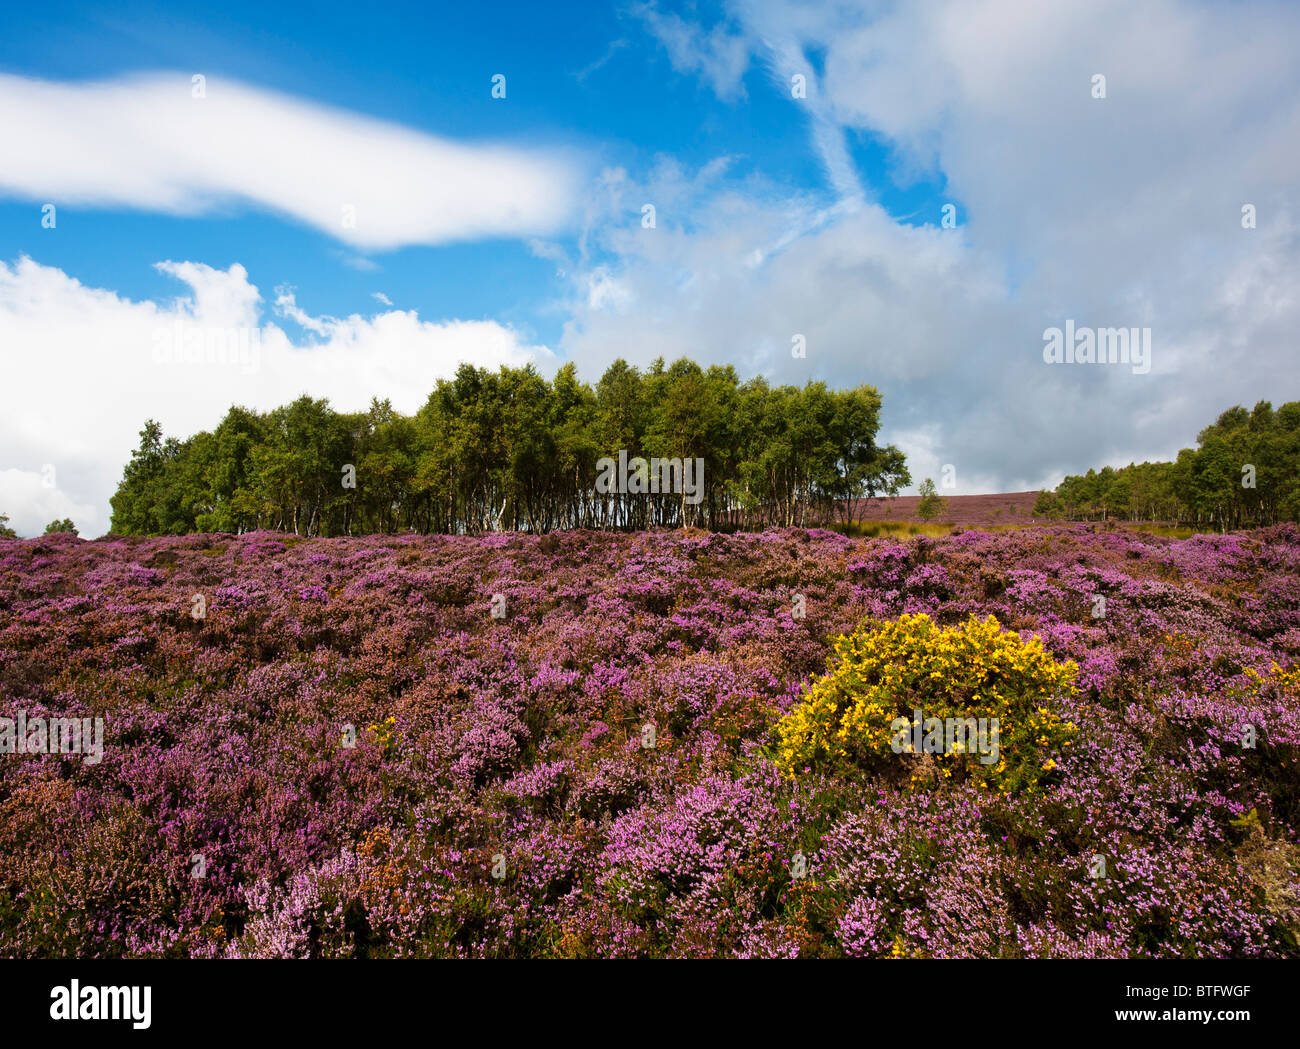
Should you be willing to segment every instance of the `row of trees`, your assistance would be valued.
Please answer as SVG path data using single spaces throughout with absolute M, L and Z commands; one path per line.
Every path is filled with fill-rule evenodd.
M 1300 402 L 1289 402 L 1275 411 L 1268 401 L 1260 401 L 1251 412 L 1240 406 L 1232 407 L 1198 435 L 1196 449 L 1182 449 L 1174 462 L 1146 462 L 1117 469 L 1109 468 L 1066 477 L 1054 492 L 1041 492 L 1033 512 L 1046 516 L 1088 520 L 1116 519 L 1177 522 L 1222 530 L 1300 519 Z
M 378 399 L 364 413 L 341 413 L 307 396 L 265 414 L 234 406 L 216 428 L 179 441 L 148 420 L 111 504 L 113 534 L 177 534 L 198 531 L 286 530 L 309 536 L 404 531 L 444 533 L 695 525 L 710 528 L 824 524 L 854 518 L 863 499 L 896 492 L 911 482 L 901 451 L 875 444 L 882 398 L 872 386 L 835 392 L 821 383 L 774 387 L 760 378 L 741 383 L 732 367 L 702 367 L 684 358 L 668 367 L 659 359 L 646 372 L 617 360 L 592 389 L 566 364 L 549 383 L 532 366 L 491 371 L 463 364 L 451 380 L 440 380 L 420 411 L 406 417 Z M 703 461 L 702 489 L 685 500 L 680 492 L 598 491 L 599 460 L 618 457 L 621 449 L 630 457 Z
M 44 529 L 44 534 L 67 533 L 77 536 L 79 532 L 73 521 L 69 518 L 52 520 Z M 0 538 L 18 538 L 16 531 L 8 526 L 9 518 L 8 514 L 0 514 Z

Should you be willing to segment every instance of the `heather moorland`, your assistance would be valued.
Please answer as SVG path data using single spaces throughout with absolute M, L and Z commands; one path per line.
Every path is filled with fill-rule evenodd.
M 1300 917 L 1300 530 L 1282 526 L 1175 540 L 1131 530 L 1062 526 L 893 541 L 794 528 L 731 536 L 692 531 L 306 539 L 279 533 L 0 541 L 0 716 L 103 718 L 102 755 L 40 752 L 40 739 L 0 763 L 0 954 L 7 956 L 1294 956 Z M 1000 755 L 893 753 L 883 723 L 921 709 L 1003 717 Z

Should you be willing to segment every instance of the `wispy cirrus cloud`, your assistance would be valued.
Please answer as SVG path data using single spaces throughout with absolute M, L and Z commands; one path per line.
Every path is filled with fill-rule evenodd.
M 664 12 L 653 2 L 634 4 L 629 11 L 644 23 L 649 31 L 664 47 L 675 71 L 684 74 L 695 74 L 707 81 L 720 98 L 731 99 L 745 96 L 743 80 L 749 67 L 753 40 L 721 21 L 708 29 L 673 12 Z
M 572 150 L 457 141 L 222 78 L 208 77 L 198 98 L 188 74 L 162 73 L 91 83 L 61 83 L 0 74 L 0 192 L 42 202 L 130 208 L 181 215 L 198 215 L 235 204 L 276 212 L 324 232 L 363 252 L 488 237 L 531 236 L 559 231 L 574 212 L 583 179 L 581 159 Z

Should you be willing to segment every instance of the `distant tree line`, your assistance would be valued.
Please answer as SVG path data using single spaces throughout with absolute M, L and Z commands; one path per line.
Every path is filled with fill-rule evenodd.
M 45 528 L 43 534 L 48 535 L 58 533 L 68 533 L 74 536 L 80 534 L 74 522 L 69 518 L 52 520 Z M 16 531 L 8 526 L 9 515 L 0 513 L 0 538 L 7 538 L 14 539 L 18 538 Z
M 1198 448 L 1181 450 L 1174 462 L 1146 462 L 1117 469 L 1090 470 L 1084 475 L 1067 476 L 1054 492 L 1041 491 L 1034 508 L 1034 514 L 1076 520 L 1166 521 L 1222 530 L 1300 520 L 1300 402 L 1289 402 L 1274 412 L 1270 403 L 1262 400 L 1250 412 L 1239 405 L 1228 410 L 1197 436 Z
M 148 421 L 111 503 L 113 534 L 155 534 L 272 529 L 319 537 L 413 530 L 423 533 L 541 532 L 572 527 L 623 529 L 687 525 L 715 528 L 826 524 L 854 519 L 863 499 L 895 494 L 911 481 L 901 451 L 876 444 L 881 398 L 871 385 L 836 392 L 823 385 L 771 386 L 760 377 L 741 383 L 731 366 L 706 369 L 684 358 L 667 367 L 658 359 L 644 372 L 619 359 L 592 389 L 569 363 L 549 382 L 530 366 L 492 371 L 463 364 L 451 380 L 439 380 L 426 402 L 412 417 L 396 412 L 387 400 L 374 400 L 366 413 L 342 413 L 307 395 L 265 414 L 234 406 L 217 427 L 182 440 L 164 436 L 157 422 Z M 702 490 L 691 501 L 674 492 L 598 491 L 598 463 L 623 451 L 634 459 L 703 460 Z

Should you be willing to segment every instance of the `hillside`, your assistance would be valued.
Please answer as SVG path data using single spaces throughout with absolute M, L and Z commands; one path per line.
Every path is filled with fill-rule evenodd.
M 1032 523 L 1032 510 L 1039 493 L 1035 491 L 972 495 L 947 495 L 947 509 L 935 521 L 966 527 Z M 895 498 L 880 498 L 861 501 L 855 504 L 855 511 L 860 519 L 869 520 L 918 522 L 922 520 L 917 513 L 920 496 L 900 496 Z
M 15 754 L 0 763 L 0 955 L 1053 955 L 1277 955 L 1295 951 L 1300 709 L 1300 533 L 1288 525 L 1256 533 L 1174 540 L 1061 526 L 897 543 L 794 530 L 732 536 L 672 533 L 304 540 L 270 533 L 81 541 L 65 536 L 0 541 L 0 668 L 7 718 L 103 718 L 102 756 Z M 778 769 L 775 730 L 833 656 L 829 640 L 862 624 L 926 623 L 957 627 L 973 614 L 1042 641 L 1044 656 L 1076 683 L 1027 700 L 1049 749 L 1004 724 L 1006 766 L 957 764 L 940 776 L 931 758 L 896 754 Z M 986 664 L 942 645 L 950 674 L 925 674 L 890 704 L 970 701 L 947 683 Z M 984 779 L 1027 762 L 1037 786 L 989 789 Z M 1093 856 L 1107 857 L 1106 881 L 1089 874 Z M 43 900 L 61 901 L 53 923 Z

